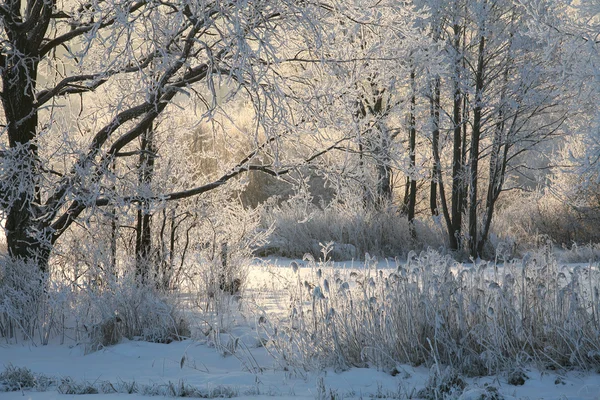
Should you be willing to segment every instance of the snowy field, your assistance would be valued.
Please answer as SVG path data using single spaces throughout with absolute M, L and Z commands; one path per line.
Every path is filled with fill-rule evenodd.
M 417 392 L 424 387 L 428 377 L 428 369 L 403 366 L 406 373 L 394 376 L 372 369 L 353 369 L 340 373 L 329 370 L 319 373 L 308 373 L 304 376 L 290 376 L 283 371 L 273 371 L 273 363 L 264 349 L 252 349 L 252 354 L 265 371 L 251 374 L 240 360 L 232 356 L 224 357 L 208 345 L 192 341 L 176 342 L 168 345 L 126 341 L 113 347 L 83 356 L 81 349 L 55 345 L 33 348 L 22 346 L 3 346 L 0 351 L 3 363 L 12 363 L 17 366 L 27 366 L 35 373 L 54 378 L 58 382 L 58 387 L 49 387 L 47 392 L 38 392 L 29 390 L 1 393 L 0 399 L 38 399 L 43 400 L 73 398 L 79 396 L 65 394 L 69 386 L 88 385 L 110 394 L 85 395 L 85 399 L 129 399 L 146 398 L 143 393 L 169 398 L 178 391 L 183 383 L 215 397 L 230 396 L 248 400 L 269 398 L 298 399 L 328 398 L 329 392 L 341 399 L 418 397 Z M 534 399 L 600 399 L 600 375 L 583 373 L 553 374 L 528 371 L 529 380 L 522 386 L 510 386 L 504 378 L 488 377 L 468 380 L 468 388 L 462 394 L 462 399 L 482 399 L 487 387 L 495 387 L 505 398 Z M 133 388 L 143 394 L 127 394 L 128 389 Z M 61 385 L 60 381 L 69 379 L 74 383 Z M 321 378 L 325 389 L 319 389 Z
M 290 267 L 291 260 L 269 260 L 253 264 L 249 269 L 248 286 L 241 300 L 232 300 L 221 308 L 221 314 L 214 313 L 211 326 L 221 326 L 216 333 L 193 336 L 197 339 L 163 344 L 124 340 L 119 344 L 86 354 L 82 344 L 35 346 L 30 344 L 0 345 L 0 365 L 27 368 L 33 373 L 34 387 L 10 392 L 0 392 L 0 399 L 37 399 L 44 400 L 74 398 L 84 394 L 86 399 L 141 399 L 149 396 L 168 397 L 233 397 L 246 400 L 272 398 L 293 399 L 436 398 L 425 389 L 431 385 L 431 376 L 445 367 L 439 365 L 414 367 L 409 365 L 397 365 L 393 374 L 374 367 L 341 369 L 307 370 L 292 362 L 289 367 L 282 365 L 281 359 L 268 344 L 269 336 L 266 319 L 284 321 L 288 312 L 289 282 L 298 279 L 305 286 L 312 275 L 345 274 L 355 276 L 368 273 L 363 265 L 350 263 L 321 265 L 322 271 L 315 271 L 315 265 L 307 266 L 301 261 L 293 261 L 298 269 Z M 539 370 L 532 364 L 524 369 L 525 379 L 522 385 L 508 384 L 507 376 L 461 377 L 462 388 L 445 394 L 450 398 L 473 399 L 600 399 L 600 377 L 598 373 L 561 370 Z M 394 270 L 390 262 L 378 262 L 374 273 L 386 274 Z M 203 331 L 209 316 L 196 316 L 196 330 Z M 7 389 L 7 382 L 0 382 Z M 489 274 L 498 273 L 490 269 Z

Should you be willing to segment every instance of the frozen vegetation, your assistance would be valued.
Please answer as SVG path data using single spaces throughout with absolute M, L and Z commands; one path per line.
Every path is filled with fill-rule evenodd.
M 161 293 L 123 278 L 105 283 L 102 289 L 92 286 L 73 287 L 48 286 L 44 296 L 2 291 L 4 343 L 0 348 L 5 369 L 0 375 L 2 390 L 35 399 L 60 398 L 60 394 L 129 394 L 173 397 L 310 398 L 407 398 L 426 399 L 449 398 L 476 399 L 545 398 L 594 399 L 600 392 L 599 296 L 598 264 L 561 264 L 555 259 L 550 248 L 543 248 L 520 261 L 460 263 L 435 251 L 411 252 L 406 261 L 368 259 L 362 262 L 315 261 L 311 255 L 302 260 L 260 259 L 240 269 L 246 285 L 234 294 L 186 287 L 175 293 Z M 321 260 L 326 260 L 329 247 L 324 247 Z
M 366 399 L 370 398 L 494 400 L 513 399 L 600 399 L 600 1 L 589 0 L 1 0 L 0 11 L 0 399 L 61 399 L 79 395 L 104 399 L 149 397 Z

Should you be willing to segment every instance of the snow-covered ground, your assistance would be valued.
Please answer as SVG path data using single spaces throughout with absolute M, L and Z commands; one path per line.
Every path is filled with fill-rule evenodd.
M 404 371 L 394 377 L 374 369 L 353 369 L 339 373 L 329 370 L 319 373 L 307 373 L 303 376 L 292 376 L 284 371 L 275 371 L 269 356 L 264 349 L 252 349 L 252 355 L 264 370 L 258 373 L 249 373 L 244 362 L 233 356 L 221 356 L 214 347 L 191 341 L 176 342 L 168 344 L 125 341 L 120 344 L 85 356 L 81 348 L 55 345 L 39 347 L 17 346 L 1 346 L 0 351 L 2 363 L 31 368 L 34 373 L 57 379 L 57 383 L 44 392 L 20 391 L 0 393 L 0 399 L 62 399 L 72 397 L 58 391 L 67 392 L 68 384 L 61 388 L 61 381 L 69 378 L 73 381 L 72 385 L 90 385 L 108 394 L 88 395 L 84 398 L 121 399 L 135 399 L 145 397 L 139 393 L 167 396 L 183 384 L 215 396 L 232 395 L 246 400 L 269 398 L 294 399 L 309 399 L 318 398 L 320 394 L 331 392 L 339 398 L 376 398 L 414 396 L 426 383 L 429 371 L 425 368 L 403 367 Z M 600 375 L 596 374 L 572 372 L 565 375 L 531 371 L 526 372 L 529 378 L 523 386 L 511 386 L 501 377 L 487 377 L 467 380 L 468 386 L 461 396 L 465 399 L 479 399 L 485 391 L 486 385 L 496 387 L 505 398 L 534 399 L 600 399 Z M 139 394 L 127 394 L 128 388 L 134 388 Z M 321 377 L 324 387 L 319 385 Z
M 167 397 L 189 395 L 212 397 L 236 397 L 244 400 L 273 398 L 286 399 L 316 399 L 422 398 L 431 371 L 425 367 L 399 366 L 396 376 L 371 368 L 354 368 L 339 373 L 333 370 L 317 371 L 287 370 L 278 366 L 266 347 L 260 344 L 256 314 L 230 318 L 219 337 L 161 344 L 125 340 L 118 344 L 86 355 L 82 345 L 61 345 L 33 346 L 26 344 L 0 345 L 0 373 L 5 366 L 25 367 L 31 370 L 38 380 L 37 388 L 0 393 L 1 400 L 32 399 L 46 400 L 74 398 L 69 392 L 86 392 L 85 399 L 118 400 L 122 399 L 133 400 L 152 396 Z M 540 372 L 532 367 L 525 371 L 528 378 L 522 386 L 509 385 L 505 376 L 464 378 L 467 387 L 454 397 L 465 399 L 600 399 L 600 373 L 546 371 Z M 256 264 L 250 269 L 248 298 L 259 311 L 278 312 L 284 292 L 276 283 L 291 273 L 290 260 L 269 260 L 268 265 Z M 232 355 L 223 350 L 233 337 L 238 341 L 237 350 Z M 345 264 L 335 268 L 362 268 L 358 265 Z M 380 261 L 379 268 L 385 268 L 388 264 Z

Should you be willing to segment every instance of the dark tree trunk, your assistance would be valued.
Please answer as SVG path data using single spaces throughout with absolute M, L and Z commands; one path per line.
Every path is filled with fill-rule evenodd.
M 376 206 L 378 210 L 382 210 L 392 200 L 392 170 L 390 164 L 390 157 L 391 138 L 382 123 L 377 123 L 377 129 L 373 129 L 377 134 L 375 149 L 376 168 L 377 174 L 376 197 Z M 373 104 L 367 107 L 371 115 L 378 119 L 382 118 L 387 111 L 384 105 L 384 95 L 385 91 L 372 87 Z
M 493 178 L 490 178 L 486 200 L 486 210 L 483 228 L 477 250 L 480 255 L 483 251 L 483 248 L 488 238 L 496 203 L 501 192 L 505 177 L 507 163 L 508 161 L 508 152 L 509 146 L 505 143 L 501 155 L 498 155 L 499 160 Z
M 414 238 L 416 234 L 414 227 L 414 223 L 416 207 L 416 201 L 417 183 L 414 176 L 416 169 L 416 118 L 415 114 L 416 110 L 416 99 L 415 76 L 414 69 L 410 74 L 412 91 L 410 104 L 409 125 L 409 142 L 410 174 L 410 184 L 407 208 L 407 214 L 411 236 Z
M 118 276 L 117 267 L 117 249 L 118 227 L 118 218 L 116 206 L 112 205 L 110 211 L 110 219 L 111 217 L 110 226 L 110 269 L 109 273 L 116 278 Z M 114 175 L 115 172 L 115 163 L 113 161 L 112 167 Z M 113 186 L 113 191 L 117 189 Z
M 377 208 L 381 210 L 391 201 L 392 197 L 392 170 L 389 164 L 383 163 L 379 163 L 377 166 L 378 181 L 377 184 Z
M 461 235 L 463 204 L 464 202 L 464 165 L 462 156 L 463 152 L 462 127 L 462 113 L 461 108 L 463 100 L 461 82 L 460 59 L 455 59 L 455 75 L 453 78 L 454 91 L 453 100 L 453 146 L 452 169 L 451 218 L 451 224 L 448 228 L 448 237 L 451 250 L 457 250 L 461 247 L 460 239 Z M 454 46 L 457 53 L 461 50 L 461 27 L 455 24 L 453 28 L 454 34 Z
M 45 2 L 35 11 L 39 14 L 37 19 L 27 32 L 22 32 L 21 19 L 21 2 L 12 0 L 3 4 L 13 17 L 3 19 L 6 40 L 1 45 L 10 50 L 0 52 L 0 65 L 2 84 L 1 98 L 6 121 L 10 152 L 14 156 L 12 162 L 13 172 L 9 179 L 1 184 L 0 205 L 6 212 L 5 230 L 7 241 L 8 254 L 14 259 L 36 262 L 42 272 L 46 272 L 52 247 L 49 224 L 40 205 L 40 194 L 37 179 L 40 167 L 36 142 L 38 125 L 38 113 L 35 103 L 36 80 L 38 73 L 39 53 L 38 48 L 49 23 L 52 6 L 52 2 Z
M 440 82 L 439 78 L 436 78 L 433 92 L 431 107 L 432 116 L 434 124 L 432 135 L 434 139 L 432 142 L 432 149 L 434 164 L 433 171 L 434 175 L 432 179 L 439 187 L 439 197 L 442 211 L 446 225 L 449 229 L 452 225 L 451 218 L 446 197 L 442 173 L 440 152 L 439 145 L 439 121 L 440 99 Z M 435 211 L 439 213 L 437 206 L 437 199 L 431 206 L 435 206 Z M 432 198 L 435 197 L 432 193 Z M 437 215 L 435 212 L 433 215 Z
M 432 147 L 434 156 L 430 190 L 430 208 L 432 216 L 438 216 L 439 212 L 437 194 L 438 186 L 438 182 L 442 183 L 440 178 L 441 172 L 441 164 L 439 156 L 439 138 L 440 132 L 439 128 L 440 120 L 440 78 L 436 77 L 431 95 L 430 106 L 430 116 L 432 124 Z
M 478 201 L 478 178 L 479 146 L 481 135 L 481 118 L 483 102 L 484 74 L 485 65 L 484 64 L 485 38 L 482 33 L 479 41 L 478 56 L 478 60 L 475 83 L 475 106 L 473 112 L 473 126 L 471 136 L 470 165 L 470 176 L 469 215 L 469 247 L 470 255 L 474 258 L 478 256 L 478 221 L 477 217 Z
M 137 212 L 136 239 L 136 274 L 142 283 L 146 283 L 149 278 L 149 271 L 152 264 L 152 217 L 150 211 L 151 204 L 148 199 L 142 199 Z M 151 184 L 153 175 L 155 153 L 153 135 L 153 130 L 151 128 L 142 135 L 139 168 L 139 185 L 148 187 Z

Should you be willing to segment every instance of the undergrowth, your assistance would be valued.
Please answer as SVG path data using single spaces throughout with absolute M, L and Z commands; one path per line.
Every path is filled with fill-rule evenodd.
M 312 202 L 312 198 L 304 196 L 297 196 L 280 204 L 266 204 L 263 210 L 262 222 L 264 226 L 272 229 L 270 244 L 259 248 L 256 253 L 260 256 L 276 255 L 293 258 L 301 258 L 306 252 L 318 258 L 321 251 L 321 243 L 334 242 L 328 256 L 334 260 L 360 259 L 366 253 L 382 256 L 405 256 L 411 249 L 429 246 L 438 248 L 444 245 L 443 235 L 437 226 L 431 226 L 425 221 L 416 221 L 415 225 L 417 241 L 411 235 L 411 228 L 405 215 L 399 212 L 397 207 L 391 205 L 380 210 L 375 210 L 363 205 L 353 205 L 339 202 L 317 205 Z
M 394 269 L 379 269 L 375 260 L 368 257 L 363 267 L 357 270 L 334 269 L 329 261 L 316 262 L 312 256 L 307 256 L 308 276 L 300 274 L 297 264 L 292 266 L 292 278 L 286 284 L 290 294 L 287 315 L 263 325 L 270 339 L 268 348 L 283 368 L 301 371 L 331 367 L 342 370 L 352 367 L 375 367 L 392 372 L 401 364 L 446 366 L 462 374 L 477 376 L 501 373 L 508 374 L 527 364 L 535 363 L 541 369 L 575 368 L 589 370 L 600 369 L 600 331 L 599 272 L 598 265 L 571 268 L 557 264 L 550 249 L 545 248 L 524 260 L 508 262 L 502 266 L 489 262 L 479 262 L 472 266 L 459 264 L 449 257 L 430 250 L 417 254 L 411 251 L 406 264 L 397 263 Z M 327 249 L 322 259 L 327 260 Z

